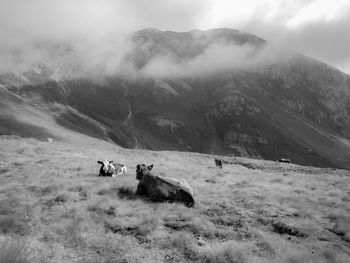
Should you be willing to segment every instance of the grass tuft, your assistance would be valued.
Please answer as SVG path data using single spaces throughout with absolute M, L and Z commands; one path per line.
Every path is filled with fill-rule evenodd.
M 159 225 L 159 219 L 155 217 L 150 217 L 152 218 L 147 218 L 142 221 L 136 228 L 136 232 L 137 234 L 145 236 L 149 234 L 155 230 Z
M 11 234 L 24 235 L 28 233 L 29 231 L 29 227 L 26 221 L 25 214 L 25 212 L 20 209 L 21 205 L 18 203 L 16 199 L 8 199 L 0 201 L 0 233 L 7 234 Z
M 120 225 L 109 221 L 105 221 L 104 223 L 104 227 L 106 232 L 111 232 L 116 234 L 117 233 L 123 235 L 135 235 L 136 230 L 135 229 L 134 227 L 128 227 L 120 226 Z
M 2 215 L 1 217 L 0 215 L 0 232 L 4 234 L 11 234 L 24 235 L 28 233 L 29 231 L 27 223 L 24 220 L 24 214 L 23 216 L 23 220 L 21 217 L 14 215 L 5 215 L 7 216 Z
M 333 231 L 339 235 L 344 237 L 345 240 L 350 241 L 350 217 L 348 216 L 337 216 L 336 219 L 336 223 L 334 228 Z
M 31 262 L 30 259 L 31 252 L 29 248 L 26 246 L 24 242 L 18 239 L 9 238 L 5 240 L 0 245 L 0 262 L 5 263 L 24 263 Z
M 84 187 L 81 185 L 76 185 L 78 186 L 73 186 L 68 188 L 69 191 L 76 192 L 80 192 L 84 190 Z
M 118 197 L 122 199 L 131 199 L 131 200 L 135 199 L 135 193 L 133 189 L 129 187 L 120 187 L 118 191 Z
M 63 203 L 67 202 L 68 198 L 68 196 L 64 194 L 63 194 L 56 196 L 57 197 L 53 200 L 57 203 Z
M 54 193 L 58 191 L 58 187 L 54 185 L 49 185 L 51 186 L 42 187 L 36 190 L 36 193 L 39 197 L 47 195 Z
M 217 182 L 213 179 L 209 179 L 205 180 L 205 182 L 214 184 Z
M 326 257 L 322 258 L 315 255 L 302 254 L 300 255 L 296 254 L 298 255 L 292 255 L 287 257 L 283 262 L 288 263 L 316 263 L 314 262 L 321 263 L 334 263 L 337 261 L 332 261 L 335 259 L 332 257 L 328 257 L 324 255 Z
M 215 242 L 201 248 L 200 251 L 201 262 L 212 263 L 243 263 L 247 262 L 247 261 L 246 257 L 242 251 L 236 244 L 232 242 L 228 242 L 222 243 Z
M 83 201 L 88 200 L 90 197 L 90 195 L 86 189 L 84 189 L 80 191 L 79 194 L 80 200 Z
M 55 205 L 58 205 L 64 203 L 68 201 L 68 196 L 64 194 L 59 194 L 61 195 L 58 195 L 54 198 L 47 200 L 45 203 L 46 206 L 51 207 Z
M 68 246 L 73 247 L 81 247 L 86 245 L 82 236 L 82 232 L 81 221 L 80 219 L 74 219 L 66 226 L 65 231 L 67 239 L 67 242 Z
M 97 192 L 98 195 L 108 195 L 113 196 L 117 195 L 119 191 L 119 187 L 113 186 L 109 188 L 106 188 L 102 189 Z
M 255 244 L 255 248 L 253 249 L 253 253 L 260 257 L 270 258 L 271 259 L 275 257 L 276 255 L 275 251 L 267 241 L 260 241 Z
M 323 252 L 323 255 L 326 260 L 327 263 L 335 263 L 337 262 L 335 254 L 331 251 L 329 250 L 327 250 Z
M 90 204 L 92 205 L 88 205 L 87 210 L 91 212 L 93 212 L 97 214 L 104 215 L 112 216 L 116 216 L 116 211 L 115 207 L 111 206 L 105 209 L 100 207 L 99 204 Z
M 196 245 L 196 241 L 194 237 L 191 233 L 183 231 L 180 231 L 168 236 L 163 242 L 162 245 L 163 248 L 172 249 L 176 248 L 175 249 L 181 253 L 186 260 L 195 260 L 199 259 L 198 249 Z
M 302 237 L 306 237 L 307 235 L 297 228 L 293 226 L 288 225 L 282 222 L 276 222 L 272 224 L 273 227 L 275 232 L 281 234 L 286 234 L 294 236 Z
M 1 168 L 0 170 L 0 174 L 6 173 L 10 171 L 10 170 L 5 168 Z

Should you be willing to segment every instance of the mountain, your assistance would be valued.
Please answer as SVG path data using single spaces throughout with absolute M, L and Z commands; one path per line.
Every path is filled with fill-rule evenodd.
M 0 74 L 1 93 L 6 95 L 0 97 L 0 134 L 12 133 L 46 140 L 50 136 L 59 139 L 65 139 L 59 133 L 51 135 L 47 128 L 36 122 L 24 122 L 13 109 L 26 108 L 26 117 L 35 111 L 55 120 L 56 124 L 96 138 L 112 141 L 124 147 L 158 150 L 190 151 L 276 160 L 285 157 L 299 164 L 350 169 L 348 161 L 350 154 L 350 76 L 322 62 L 293 52 L 274 49 L 263 39 L 240 31 L 228 29 L 197 30 L 181 33 L 151 29 L 145 29 L 132 34 L 129 39 L 131 45 L 123 57 L 121 74 L 102 74 L 96 77 L 96 71 L 87 76 L 67 77 L 64 73 L 80 67 L 72 65 L 68 67 L 51 66 L 49 62 L 41 62 L 23 74 Z M 74 54 L 74 48 L 62 45 L 53 45 L 50 50 L 60 55 Z

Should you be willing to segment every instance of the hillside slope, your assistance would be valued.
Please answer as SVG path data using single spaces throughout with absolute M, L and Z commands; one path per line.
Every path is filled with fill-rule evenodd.
M 222 171 L 215 168 L 214 156 L 195 153 L 136 150 L 124 149 L 104 141 L 81 135 L 80 141 L 62 142 L 57 141 L 47 142 L 10 136 L 0 136 L 0 148 L 7 150 L 0 153 L 0 261 L 22 260 L 19 262 L 253 262 L 334 262 L 345 263 L 350 261 L 350 220 L 350 175 L 348 171 L 316 168 L 258 160 L 239 158 L 225 158 Z M 154 164 L 154 174 L 186 179 L 194 189 L 196 204 L 191 208 L 175 203 L 155 203 L 134 195 L 137 185 L 134 168 L 139 163 Z M 99 167 L 96 161 L 105 158 L 126 164 L 129 174 L 115 178 L 97 176 Z

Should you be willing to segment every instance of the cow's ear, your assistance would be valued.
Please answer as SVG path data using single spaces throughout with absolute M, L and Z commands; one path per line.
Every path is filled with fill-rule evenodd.
M 104 163 L 100 161 L 96 161 L 98 162 L 97 163 L 102 164 Z
M 114 162 L 113 161 L 109 161 L 110 164 Z
M 153 164 L 147 167 L 150 172 L 153 168 Z
M 140 169 L 140 165 L 138 164 L 136 168 L 137 168 L 137 171 L 141 170 Z

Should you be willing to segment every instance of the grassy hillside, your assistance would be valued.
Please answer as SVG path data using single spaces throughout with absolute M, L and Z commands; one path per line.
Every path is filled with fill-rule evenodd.
M 350 262 L 350 171 L 316 168 L 249 159 L 227 157 L 222 170 L 215 169 L 214 156 L 193 153 L 173 152 L 158 152 L 124 149 L 103 141 L 86 137 L 69 137 L 67 141 L 46 142 L 9 136 L 0 136 L 0 262 L 345 262 Z M 177 203 L 155 203 L 134 195 L 137 185 L 135 177 L 135 166 L 139 163 L 154 164 L 154 173 L 177 178 L 185 178 L 193 188 L 197 202 L 192 209 Z M 111 159 L 116 162 L 125 163 L 128 169 L 128 175 L 112 178 L 97 177 L 99 167 L 95 161 L 105 158 Z

